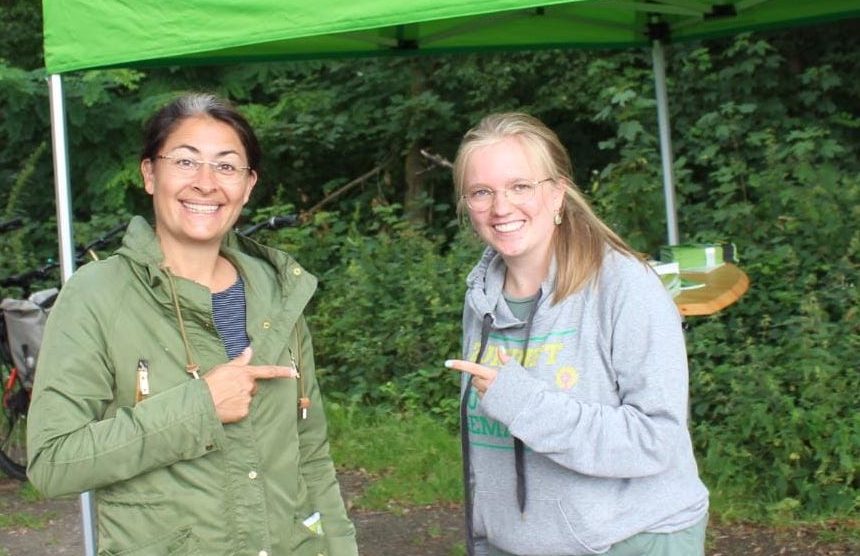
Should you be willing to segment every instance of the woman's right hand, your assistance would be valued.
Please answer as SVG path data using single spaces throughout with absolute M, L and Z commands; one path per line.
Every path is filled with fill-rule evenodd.
M 487 390 L 493 383 L 498 373 L 498 369 L 484 365 L 465 360 L 450 359 L 444 362 L 445 367 L 473 375 L 472 386 L 476 391 L 479 398 L 483 397 Z M 511 359 L 505 350 L 503 346 L 499 346 L 498 351 L 500 362 L 504 365 Z
M 240 421 L 248 415 L 251 402 L 257 390 L 257 381 L 279 378 L 296 378 L 297 370 L 291 367 L 271 365 L 250 365 L 252 350 L 249 346 L 238 356 L 229 362 L 214 368 L 201 378 L 207 383 L 220 421 L 225 424 Z

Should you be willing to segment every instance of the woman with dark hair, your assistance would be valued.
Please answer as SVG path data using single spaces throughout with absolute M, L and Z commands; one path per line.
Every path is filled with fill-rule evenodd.
M 257 181 L 261 154 L 254 130 L 235 108 L 210 94 L 188 94 L 157 111 L 146 127 L 140 169 L 146 192 L 153 197 L 155 229 L 139 216 L 133 219 L 115 256 L 83 266 L 64 286 L 48 320 L 41 349 L 28 421 L 29 478 L 48 497 L 94 489 L 98 508 L 99 554 L 314 555 L 351 556 L 357 554 L 354 529 L 345 512 L 328 447 L 325 418 L 315 375 L 311 340 L 302 312 L 315 290 L 316 280 L 287 255 L 231 232 Z
M 446 366 L 463 372 L 462 424 L 468 553 L 495 556 L 518 555 L 703 556 L 709 494 L 699 478 L 687 425 L 688 390 L 687 361 L 680 315 L 654 271 L 594 214 L 573 181 L 571 161 L 555 133 L 535 118 L 518 112 L 489 115 L 464 136 L 453 168 L 460 206 L 488 248 L 468 277 L 463 320 L 464 331 L 463 360 L 447 360 Z

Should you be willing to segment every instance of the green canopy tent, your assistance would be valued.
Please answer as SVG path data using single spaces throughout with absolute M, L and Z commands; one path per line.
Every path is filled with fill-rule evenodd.
M 860 4 L 855 0 L 638 0 L 545 0 L 541 2 L 522 0 L 413 0 L 406 2 L 375 0 L 297 2 L 285 0 L 188 0 L 168 8 L 159 0 L 120 1 L 116 0 L 44 0 L 45 66 L 52 73 L 112 66 L 230 62 L 334 56 L 377 55 L 407 51 L 442 52 L 482 49 L 551 47 L 614 47 L 649 46 L 654 38 L 678 40 L 701 39 L 743 30 L 771 28 L 860 15 Z
M 166 9 L 159 0 L 141 0 L 131 3 L 114 0 L 43 0 L 46 68 L 51 75 L 91 68 L 189 64 L 207 64 L 345 56 L 394 55 L 501 49 L 596 47 L 652 47 L 657 101 L 668 242 L 678 244 L 671 142 L 666 93 L 663 48 L 664 42 L 707 38 L 740 31 L 811 23 L 860 15 L 858 0 L 552 0 L 540 2 L 517 0 L 411 0 L 405 3 L 388 0 L 320 0 L 311 3 L 276 0 L 229 1 L 225 0 L 190 0 Z
M 747 30 L 771 29 L 860 16 L 859 0 L 545 0 L 541 2 L 518 0 L 414 0 L 405 3 L 391 0 L 317 0 L 311 3 L 288 0 L 188 0 L 168 6 L 157 0 L 43 0 L 45 57 L 50 87 L 60 257 L 64 280 L 73 272 L 69 182 L 61 74 L 94 68 L 227 63 L 331 57 L 398 55 L 506 49 L 648 47 L 652 49 L 657 101 L 668 238 L 670 244 L 678 243 L 663 51 L 665 42 L 709 38 Z M 95 554 L 87 495 L 83 497 L 86 553 Z

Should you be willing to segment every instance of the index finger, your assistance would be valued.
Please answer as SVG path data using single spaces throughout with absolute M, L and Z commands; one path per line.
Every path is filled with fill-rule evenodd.
M 251 378 L 258 380 L 264 380 L 278 378 L 294 378 L 298 375 L 296 371 L 293 367 L 270 365 L 257 365 L 253 366 L 247 366 L 246 369 Z
M 469 361 L 452 359 L 445 361 L 445 367 L 468 373 L 476 377 L 487 379 L 492 377 L 493 370 L 485 366 Z

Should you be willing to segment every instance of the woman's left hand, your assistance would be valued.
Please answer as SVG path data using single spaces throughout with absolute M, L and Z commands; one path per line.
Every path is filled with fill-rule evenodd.
M 483 396 L 494 381 L 499 371 L 495 368 L 464 360 L 445 360 L 445 367 L 473 375 L 472 385 L 477 391 L 479 397 Z M 499 347 L 499 358 L 503 365 L 507 363 L 510 358 L 506 353 L 503 348 Z

